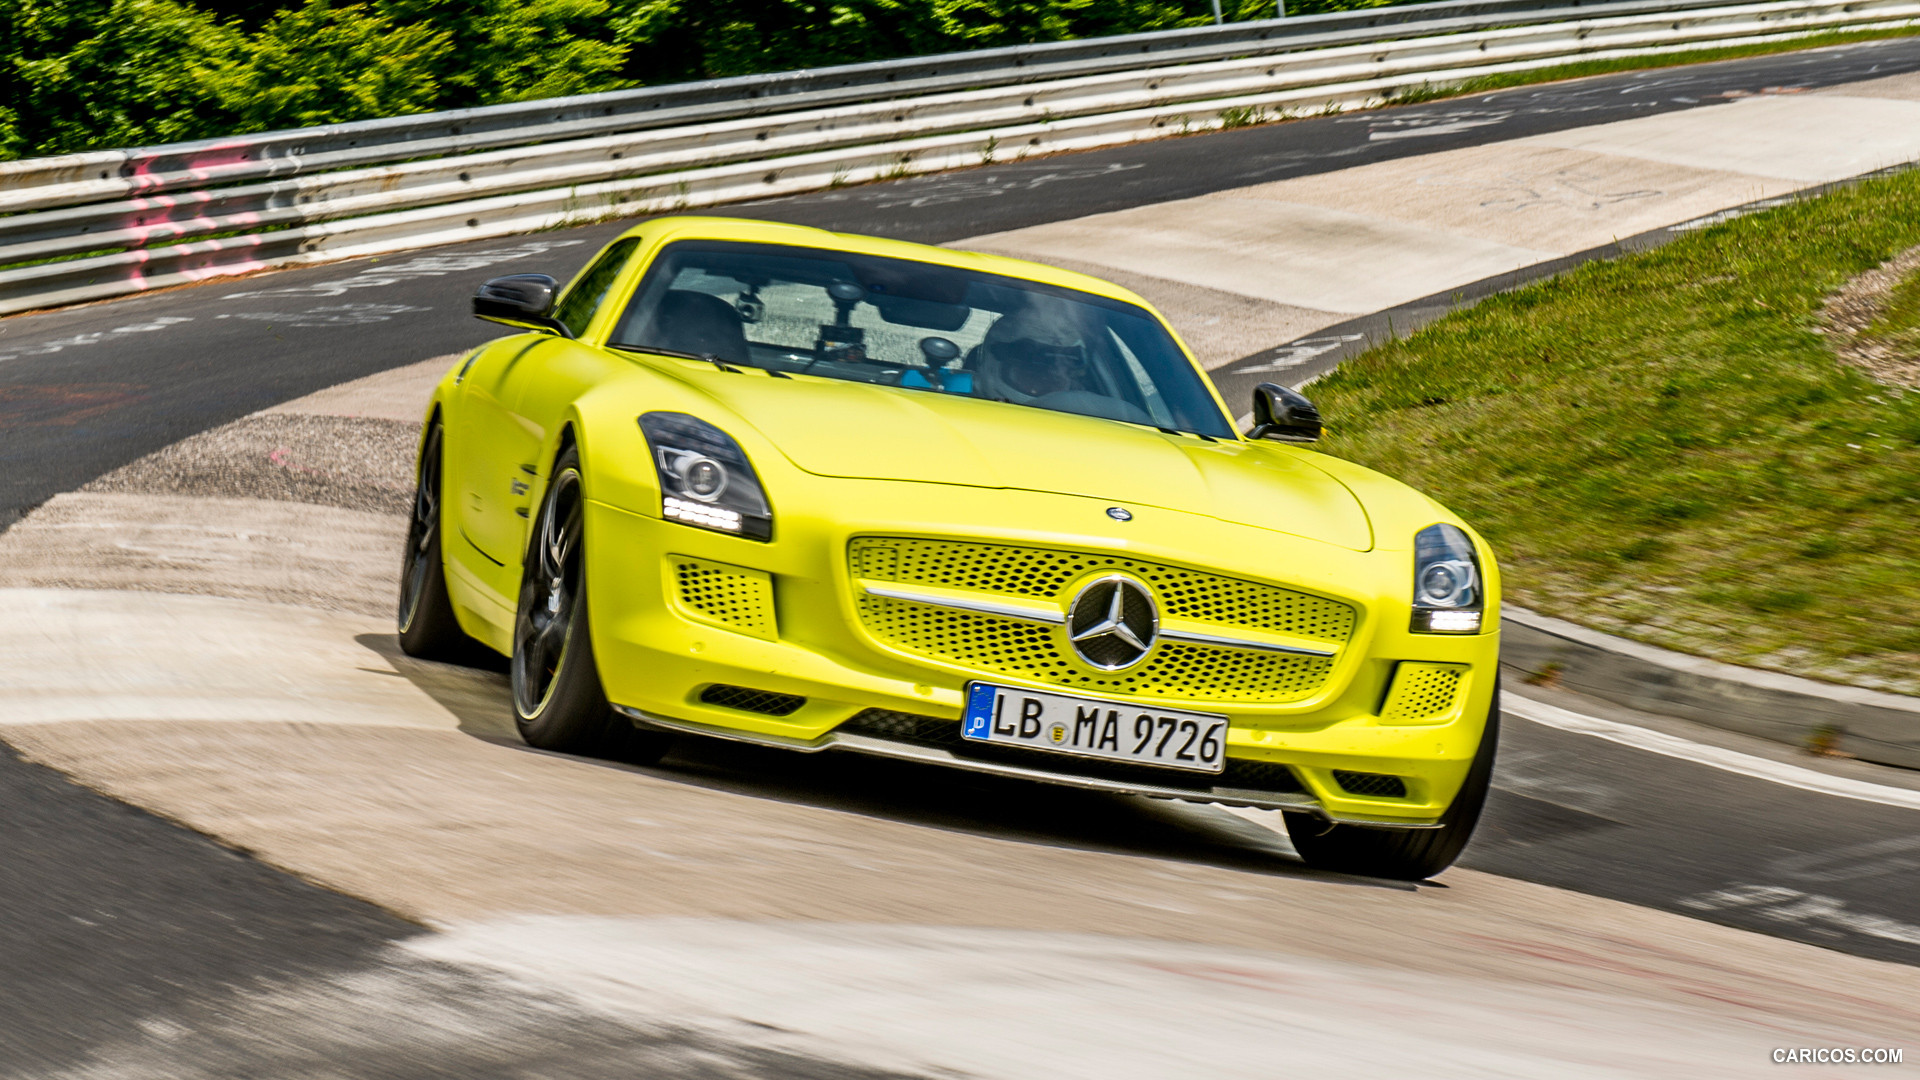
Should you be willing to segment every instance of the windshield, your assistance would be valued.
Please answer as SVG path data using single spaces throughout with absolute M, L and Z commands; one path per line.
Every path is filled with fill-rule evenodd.
M 787 246 L 689 240 L 669 246 L 658 258 L 607 343 L 615 348 L 670 353 L 729 364 L 1004 402 L 1230 439 L 1234 432 L 1199 375 L 1162 325 L 1141 308 L 1086 293 L 1005 277 L 911 261 Z

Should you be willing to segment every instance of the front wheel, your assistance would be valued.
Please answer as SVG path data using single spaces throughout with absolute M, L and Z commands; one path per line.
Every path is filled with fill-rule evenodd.
M 443 427 L 435 419 L 424 436 L 417 474 L 416 491 L 403 561 L 397 617 L 398 638 L 403 651 L 410 656 L 444 660 L 460 660 L 475 646 L 458 624 L 447 588 L 441 543 Z
M 670 735 L 639 731 L 610 708 L 599 678 L 591 640 L 586 591 L 585 502 L 578 453 L 570 448 L 559 459 L 536 521 L 523 572 L 514 629 L 510 677 L 518 730 L 529 745 L 542 749 L 647 763 L 660 759 L 668 747 Z
M 1420 881 L 1434 876 L 1453 864 L 1471 838 L 1489 791 L 1500 726 L 1499 690 L 1497 681 L 1482 739 L 1464 783 L 1436 829 L 1401 829 L 1329 824 L 1312 814 L 1293 812 L 1284 813 L 1289 836 L 1305 863 L 1317 869 L 1398 880 Z

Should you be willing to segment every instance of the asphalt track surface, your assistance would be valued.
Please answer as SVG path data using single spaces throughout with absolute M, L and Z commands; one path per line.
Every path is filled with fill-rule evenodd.
M 492 333 L 465 311 L 472 285 L 494 273 L 544 271 L 565 277 L 625 222 L 276 274 L 0 321 L 0 526 L 53 495 L 179 439 L 310 391 L 480 342 Z M 196 1012 L 264 982 L 363 970 L 385 945 L 421 931 L 368 905 L 279 874 L 248 857 L 0 752 L 0 1018 L 0 1072 L 69 1065 L 128 1023 L 191 1025 Z M 1920 811 L 1807 792 L 1526 722 L 1509 721 L 1502 739 L 1502 780 L 1464 865 L 1898 962 L 1920 964 Z M 1467 99 L 1220 133 L 728 208 L 729 212 L 932 242 L 1368 163 L 1714 103 L 1775 87 L 1815 88 L 1920 69 L 1920 41 L 1905 39 L 1862 48 L 1755 59 L 1517 90 Z M 491 1075 L 476 1062 L 384 1063 L 373 1053 L 355 1071 L 366 1076 Z M 723 766 L 741 787 L 785 784 L 779 756 L 743 755 Z M 1035 836 L 1035 842 L 1127 849 L 1142 839 L 1094 832 Z M 747 1064 L 771 1077 L 815 1074 L 808 1061 L 775 1059 Z M 629 1034 L 576 1031 L 573 1046 L 617 1047 Z M 947 826 L 1001 832 L 1001 819 L 963 816 Z M 814 795 L 876 812 L 860 791 Z

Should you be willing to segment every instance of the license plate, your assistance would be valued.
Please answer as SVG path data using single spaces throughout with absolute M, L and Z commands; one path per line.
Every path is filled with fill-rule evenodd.
M 1223 771 L 1227 717 L 1179 710 L 1141 708 L 1136 705 L 977 683 L 970 683 L 962 733 L 967 739 L 1125 762 L 1212 773 Z

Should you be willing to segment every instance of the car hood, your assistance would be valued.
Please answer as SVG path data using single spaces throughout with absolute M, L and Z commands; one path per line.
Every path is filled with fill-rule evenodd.
M 815 378 L 780 379 L 719 372 L 696 381 L 717 400 L 749 421 L 799 468 L 816 475 L 1022 489 L 1102 499 L 1130 508 L 1156 507 L 1249 524 L 1363 551 L 1373 546 L 1369 521 L 1357 498 L 1344 484 L 1312 464 L 1311 456 L 1268 444 L 1204 440 L 1113 421 L 960 397 Z

